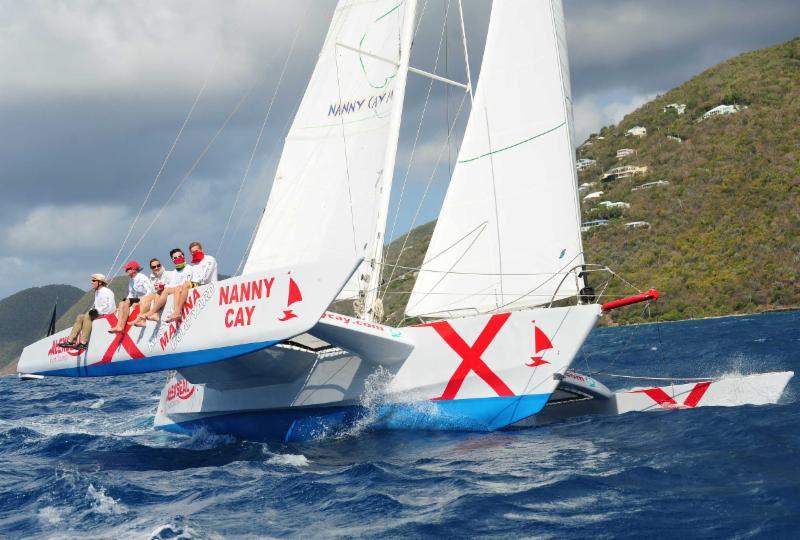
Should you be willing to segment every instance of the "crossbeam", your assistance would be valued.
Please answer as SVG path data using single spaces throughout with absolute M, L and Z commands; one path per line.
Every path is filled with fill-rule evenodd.
M 470 91 L 470 87 L 466 84 L 460 83 L 417 68 L 409 67 L 408 70 L 413 73 L 441 82 L 461 88 L 467 91 Z M 337 43 L 336 46 L 342 48 L 376 60 L 388 63 L 397 67 L 399 67 L 399 63 L 395 61 L 342 43 Z

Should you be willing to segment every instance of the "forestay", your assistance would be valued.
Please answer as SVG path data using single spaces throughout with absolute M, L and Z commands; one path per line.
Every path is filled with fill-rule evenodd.
M 558 0 L 516 1 L 493 2 L 480 78 L 457 163 L 434 234 L 405 312 L 411 316 L 446 316 L 538 305 L 576 294 L 578 285 L 575 276 L 562 281 L 567 270 L 583 263 L 577 183 L 571 137 L 571 102 L 562 5 Z
M 350 254 L 354 259 L 365 257 L 375 236 L 377 208 L 382 190 L 389 189 L 390 176 L 383 173 L 387 145 L 396 145 L 389 132 L 394 101 L 402 98 L 402 92 L 398 92 L 398 66 L 402 49 L 411 45 L 401 43 L 401 33 L 407 13 L 407 2 L 392 0 L 361 1 L 341 0 L 336 9 L 318 61 L 286 140 L 266 208 L 244 269 L 245 274 L 306 262 L 321 262 Z

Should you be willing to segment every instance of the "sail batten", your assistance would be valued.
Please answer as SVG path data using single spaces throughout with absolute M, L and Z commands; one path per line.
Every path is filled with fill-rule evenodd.
M 408 316 L 450 316 L 540 305 L 577 294 L 577 279 L 566 275 L 583 263 L 572 132 L 571 95 L 562 6 L 559 0 L 511 0 L 493 3 L 480 77 L 459 155 L 437 225 L 406 309 Z

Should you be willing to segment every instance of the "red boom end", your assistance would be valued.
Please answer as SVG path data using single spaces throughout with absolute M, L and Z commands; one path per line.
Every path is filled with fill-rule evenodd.
M 628 297 L 611 301 L 602 305 L 602 311 L 609 311 L 621 307 L 636 303 L 647 301 L 657 301 L 660 295 L 660 293 L 655 289 L 651 288 L 649 291 Z

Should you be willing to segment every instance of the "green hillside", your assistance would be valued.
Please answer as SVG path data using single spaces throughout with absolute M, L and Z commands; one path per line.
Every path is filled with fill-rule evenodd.
M 579 183 L 595 183 L 581 192 L 581 198 L 591 192 L 604 191 L 600 198 L 583 202 L 583 221 L 606 219 L 609 223 L 584 232 L 585 261 L 606 265 L 640 289 L 656 287 L 663 293 L 657 308 L 660 317 L 669 320 L 748 312 L 800 306 L 800 289 L 797 285 L 800 256 L 800 37 L 781 45 L 741 55 L 717 65 L 626 116 L 618 125 L 606 127 L 579 148 L 578 157 L 597 160 L 595 165 L 579 173 Z M 409 292 L 415 277 L 414 271 L 398 269 L 384 299 L 388 323 L 398 323 Z M 432 232 L 433 222 L 413 230 L 400 264 L 405 267 L 419 267 Z M 623 165 L 647 166 L 646 174 L 603 182 L 603 173 Z M 721 104 L 746 106 L 740 112 L 700 120 L 705 112 Z M 613 313 L 616 322 L 640 321 L 640 309 L 630 308 Z M 635 291 L 614 279 L 606 293 L 610 295 L 629 294 Z M 404 237 L 390 244 L 388 262 L 393 263 Z M 625 136 L 634 125 L 647 128 L 646 137 Z M 630 208 L 608 208 L 600 201 L 628 203 Z M 683 115 L 665 107 L 671 103 L 686 104 Z M 626 147 L 635 151 L 633 155 L 617 160 L 617 151 Z M 636 229 L 625 225 L 640 220 L 650 224 Z M 660 181 L 669 183 L 633 190 L 639 185 Z M 593 276 L 593 284 L 598 287 L 602 282 Z
M 49 286 L 29 288 L 14 294 L 0 301 L 0 373 L 15 369 L 16 361 L 24 346 L 45 336 L 56 300 L 58 300 L 58 309 L 59 313 L 77 301 L 84 293 L 81 289 L 68 285 L 47 285 Z
M 618 215 L 600 206 L 598 200 L 583 205 L 584 219 L 610 218 L 607 226 L 594 228 L 583 235 L 587 261 L 604 263 L 641 288 L 655 286 L 665 293 L 658 309 L 665 318 L 674 319 L 748 312 L 800 305 L 800 288 L 797 284 L 800 255 L 800 37 L 784 44 L 738 56 L 714 67 L 626 116 L 618 125 L 605 128 L 579 149 L 579 157 L 597 159 L 597 166 L 581 172 L 579 182 L 596 182 L 588 191 L 603 190 L 602 200 L 631 204 Z M 626 164 L 649 167 L 645 175 L 603 182 L 602 171 Z M 721 104 L 747 106 L 738 113 L 702 119 L 705 112 Z M 641 138 L 624 135 L 633 126 L 645 126 L 648 135 Z M 670 184 L 632 191 L 633 187 L 658 180 Z M 636 154 L 620 160 L 615 155 L 620 148 L 632 148 Z M 664 107 L 673 103 L 686 104 L 684 115 Z M 650 228 L 626 228 L 625 223 L 647 221 Z M 622 320 L 631 320 L 634 312 L 621 313 Z M 680 137 L 681 142 L 666 137 Z

